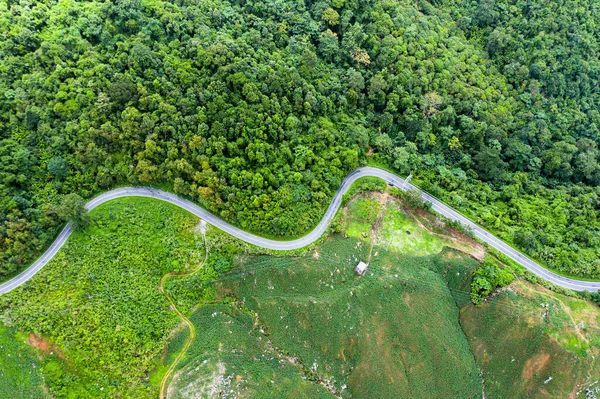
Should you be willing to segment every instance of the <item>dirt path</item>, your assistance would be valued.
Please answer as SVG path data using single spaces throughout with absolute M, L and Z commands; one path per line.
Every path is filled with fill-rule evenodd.
M 206 236 L 203 230 L 204 249 L 205 253 L 204 259 L 194 270 L 187 272 L 170 272 L 162 277 L 159 286 L 159 290 L 167 299 L 170 305 L 170 308 L 176 312 L 182 321 L 188 328 L 190 333 L 184 345 L 175 359 L 167 371 L 161 382 L 160 391 L 160 399 L 165 399 L 167 395 L 168 381 L 176 367 L 183 357 L 196 337 L 196 331 L 192 322 L 176 307 L 175 303 L 169 294 L 165 290 L 164 285 L 167 280 L 172 277 L 179 277 L 190 276 L 198 272 L 206 263 L 208 255 L 208 248 L 206 244 Z

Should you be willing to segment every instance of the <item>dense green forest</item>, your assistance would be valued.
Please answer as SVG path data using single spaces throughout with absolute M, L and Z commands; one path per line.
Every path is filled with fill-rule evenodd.
M 420 185 L 557 270 L 586 277 L 600 277 L 600 194 L 598 86 L 598 5 L 590 1 L 533 3 L 522 0 L 445 0 L 408 2 L 391 0 L 259 1 L 208 0 L 36 1 L 0 1 L 0 277 L 5 277 L 25 266 L 51 242 L 65 220 L 62 199 L 73 192 L 85 198 L 120 184 L 160 185 L 192 199 L 244 229 L 273 236 L 298 236 L 314 226 L 347 172 L 371 160 L 413 175 Z

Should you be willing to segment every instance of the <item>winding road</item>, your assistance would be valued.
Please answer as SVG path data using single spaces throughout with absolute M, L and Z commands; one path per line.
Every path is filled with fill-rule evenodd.
M 373 167 L 363 167 L 355 170 L 346 177 L 337 191 L 323 218 L 311 232 L 300 238 L 288 241 L 279 241 L 261 237 L 242 230 L 226 222 L 195 204 L 170 193 L 155 189 L 140 187 L 120 188 L 106 192 L 91 200 L 85 205 L 89 211 L 108 201 L 118 198 L 132 196 L 156 198 L 177 205 L 218 228 L 242 240 L 260 247 L 276 250 L 290 250 L 304 247 L 316 241 L 326 230 L 341 204 L 342 197 L 348 190 L 353 182 L 362 177 L 379 177 L 391 185 L 406 191 L 419 189 L 403 179 L 387 171 Z M 422 193 L 423 200 L 428 201 L 432 204 L 432 209 L 449 219 L 458 221 L 467 228 L 478 238 L 539 276 L 559 286 L 573 290 L 594 292 L 600 290 L 600 282 L 579 280 L 561 276 L 543 267 L 469 220 L 458 212 L 426 193 Z M 48 249 L 35 263 L 22 273 L 6 283 L 0 285 L 0 295 L 8 292 L 23 284 L 33 277 L 41 268 L 45 266 L 60 249 L 72 233 L 71 226 L 67 225 Z

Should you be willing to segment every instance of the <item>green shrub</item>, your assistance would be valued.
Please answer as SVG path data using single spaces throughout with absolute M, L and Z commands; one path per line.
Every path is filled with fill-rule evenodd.
M 598 304 L 600 307 L 600 291 L 596 292 L 591 294 L 591 300 Z
M 514 276 L 508 268 L 501 269 L 491 258 L 486 258 L 481 266 L 477 268 L 473 275 L 471 286 L 471 299 L 474 304 L 480 304 L 482 299 L 483 298 L 488 296 L 496 289 L 507 285 L 514 280 Z

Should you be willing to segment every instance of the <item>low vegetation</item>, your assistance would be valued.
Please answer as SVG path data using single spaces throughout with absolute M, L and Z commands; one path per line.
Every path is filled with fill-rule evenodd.
M 470 343 L 474 356 L 482 372 L 486 395 L 490 398 L 591 398 L 600 396 L 600 391 L 597 382 L 600 377 L 600 309 L 592 303 L 554 293 L 528 283 L 518 280 L 493 298 L 478 306 L 466 306 L 461 309 L 460 322 Z
M 179 208 L 159 201 L 140 198 L 127 198 L 105 204 L 92 212 L 92 222 L 88 228 L 74 233 L 56 257 L 25 285 L 0 298 L 0 318 L 4 324 L 27 334 L 32 333 L 42 337 L 50 348 L 58 348 L 41 354 L 41 368 L 46 377 L 45 384 L 52 397 L 113 397 L 118 393 L 124 397 L 153 398 L 157 397 L 157 385 L 147 379 L 165 345 L 170 332 L 177 326 L 179 319 L 169 308 L 166 300 L 158 289 L 160 279 L 166 272 L 187 270 L 202 260 L 204 249 L 202 238 L 195 230 L 197 219 Z
M 257 341 L 269 343 L 268 358 L 286 364 L 292 359 L 306 379 L 327 390 L 331 396 L 375 397 L 422 396 L 435 392 L 435 397 L 480 397 L 483 391 L 487 397 L 514 397 L 515 392 L 532 397 L 545 397 L 545 381 L 522 373 L 526 355 L 522 354 L 519 361 L 505 361 L 504 354 L 492 355 L 494 341 L 506 351 L 519 351 L 530 335 L 515 340 L 502 334 L 493 322 L 493 315 L 487 315 L 478 332 L 467 332 L 465 345 L 462 323 L 477 323 L 477 317 L 483 317 L 471 303 L 474 276 L 484 280 L 494 287 L 509 284 L 509 288 L 500 294 L 486 300 L 482 306 L 502 311 L 508 309 L 520 320 L 526 320 L 530 313 L 519 309 L 519 301 L 534 301 L 521 297 L 522 291 L 513 291 L 512 274 L 488 256 L 481 265 L 465 254 L 483 259 L 479 246 L 462 233 L 445 227 L 426 214 L 416 213 L 393 200 L 386 203 L 379 194 L 365 194 L 349 202 L 342 216 L 342 230 L 349 238 L 332 238 L 304 257 L 284 258 L 268 256 L 234 257 L 234 267 L 213 284 L 218 288 L 215 301 L 229 304 L 229 310 L 210 308 L 212 318 L 229 317 L 226 337 L 236 336 L 235 324 L 244 319 L 254 320 L 253 327 L 237 339 L 245 343 L 248 336 L 255 336 Z M 191 354 L 172 387 L 198 387 L 208 383 L 224 392 L 243 393 L 261 389 L 264 397 L 280 397 L 268 382 L 256 382 L 254 373 L 243 375 L 239 360 L 247 351 L 247 346 L 235 345 L 230 351 L 238 355 L 233 359 L 228 351 L 214 343 L 205 345 L 201 354 Z M 528 344 L 542 351 L 547 343 L 560 359 L 575 358 L 564 364 L 563 376 L 592 369 L 596 363 L 586 360 L 600 348 L 599 344 L 591 341 L 587 347 L 556 329 L 548 339 Z M 357 278 L 351 270 L 358 260 L 368 258 L 370 251 L 372 255 L 366 277 Z M 576 386 L 565 379 L 555 379 L 552 393 L 566 392 Z M 516 386 L 530 388 L 518 390 L 506 384 L 508 368 Z M 485 353 L 481 358 L 480 336 L 490 340 Z M 598 328 L 598 321 L 591 315 L 584 323 L 590 323 L 590 332 Z M 377 232 L 371 235 L 373 226 L 382 210 L 384 214 Z M 572 343 L 554 349 L 549 339 Z M 200 367 L 201 378 L 194 379 L 190 370 Z M 591 306 L 582 300 L 573 300 L 578 308 Z M 499 304 L 508 295 L 514 303 Z M 440 368 L 439 364 L 452 365 L 455 369 Z M 491 293 L 478 290 L 478 298 Z M 207 314 L 201 306 L 194 314 Z M 581 384 L 592 384 L 591 380 L 583 379 Z M 199 335 L 198 346 L 206 341 Z M 545 292 L 552 299 L 559 295 Z M 462 248 L 463 253 L 447 247 Z M 445 359 L 447 353 L 452 353 L 452 359 Z M 216 374 L 214 364 L 221 366 Z M 213 364 L 205 369 L 200 364 Z
M 410 208 L 383 190 L 355 194 L 338 217 L 340 231 L 311 249 L 284 256 L 269 254 L 199 222 L 196 218 L 171 205 L 145 198 L 118 199 L 93 210 L 89 226 L 76 231 L 55 259 L 28 283 L 0 299 L 0 317 L 5 327 L 0 330 L 0 350 L 18 351 L 24 358 L 6 358 L 0 379 L 0 389 L 23 392 L 23 397 L 98 398 L 124 397 L 155 398 L 165 373 L 184 348 L 189 333 L 159 290 L 160 279 L 168 273 L 193 271 L 208 256 L 198 273 L 166 280 L 164 286 L 177 308 L 194 324 L 197 334 L 168 384 L 169 397 L 188 398 L 221 394 L 242 397 L 401 397 L 480 398 L 483 391 L 487 397 L 563 397 L 576 390 L 593 389 L 600 347 L 598 309 L 591 303 L 547 292 L 519 280 L 510 283 L 508 268 L 502 268 L 493 258 L 484 256 L 483 247 L 424 210 Z M 366 275 L 358 278 L 352 269 L 361 259 L 369 264 Z M 478 308 L 470 302 L 485 297 Z M 381 186 L 374 180 L 364 188 Z M 508 284 L 499 294 L 494 288 Z
M 51 398 L 45 390 L 45 382 L 41 367 L 41 363 L 37 356 L 37 350 L 30 345 L 32 341 L 27 342 L 27 336 L 22 333 L 16 333 L 13 328 L 0 327 L 0 396 L 5 398 L 26 399 L 32 399 Z
M 387 183 L 380 178 L 370 177 L 361 177 L 353 183 L 346 193 L 343 197 L 343 204 L 347 203 L 351 198 L 360 193 L 373 192 L 384 192 L 387 188 Z
M 245 309 L 229 304 L 209 304 L 200 308 L 194 312 L 190 319 L 201 332 L 188 351 L 183 363 L 179 367 L 179 371 L 169 387 L 168 398 L 229 397 L 256 397 L 289 398 L 294 397 L 323 399 L 332 397 L 326 389 L 305 378 L 301 365 L 280 354 L 268 343 L 268 339 L 256 327 L 254 317 Z
M 199 335 L 196 342 L 201 351 L 192 352 L 173 383 L 172 389 L 196 386 L 196 395 L 208 386 L 215 385 L 217 390 L 241 393 L 262 391 L 264 397 L 278 397 L 288 389 L 285 383 L 279 388 L 274 388 L 272 377 L 262 379 L 258 367 L 264 368 L 269 364 L 278 365 L 276 376 L 281 375 L 290 364 L 295 365 L 295 375 L 312 382 L 312 390 L 323 389 L 331 396 L 354 397 L 391 397 L 409 395 L 424 398 L 433 391 L 439 397 L 478 397 L 481 387 L 476 366 L 459 324 L 447 322 L 459 318 L 454 295 L 464 299 L 470 273 L 478 263 L 452 251 L 426 257 L 402 256 L 381 249 L 370 263 L 367 277 L 359 278 L 352 271 L 358 260 L 368 258 L 369 247 L 358 239 L 337 237 L 319 247 L 318 252 L 295 258 L 280 258 L 269 256 L 254 256 L 241 260 L 231 272 L 216 282 L 217 295 L 229 308 L 210 305 L 198 309 L 191 319 L 203 323 L 195 325 L 208 331 Z M 246 360 L 254 351 L 248 341 L 252 336 L 255 344 L 266 346 L 260 358 L 265 360 L 250 370 Z M 198 375 L 189 372 L 199 367 L 203 370 Z M 240 331 L 239 324 L 247 326 Z

